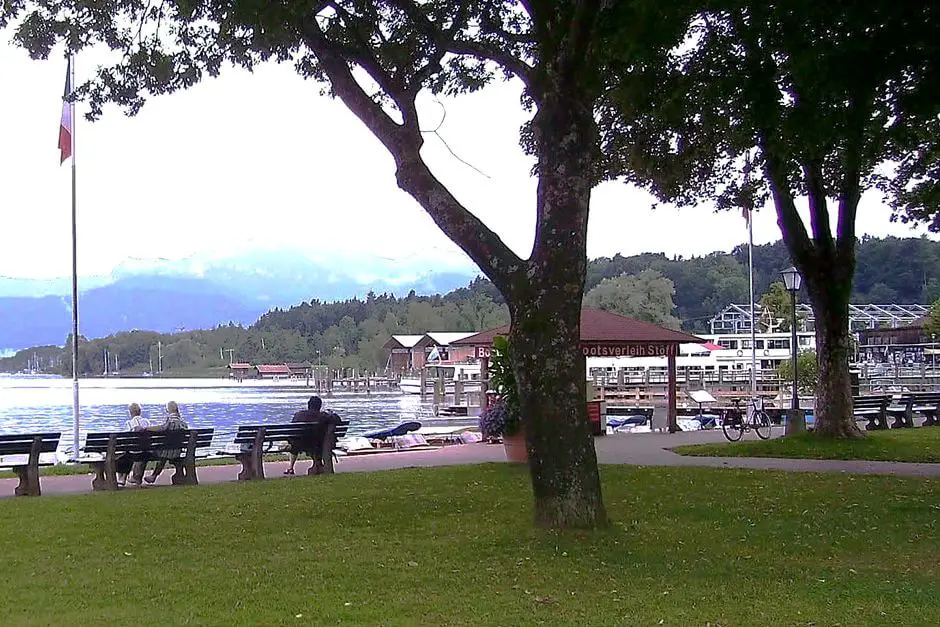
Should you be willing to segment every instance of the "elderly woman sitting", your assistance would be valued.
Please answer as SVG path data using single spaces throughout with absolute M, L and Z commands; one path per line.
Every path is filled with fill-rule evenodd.
M 137 484 L 141 483 L 139 476 L 143 474 L 143 465 L 147 462 L 127 453 L 118 457 L 115 463 L 115 467 L 118 485 L 123 486 L 127 483 L 128 477 L 135 465 L 140 469 L 139 474 L 136 471 L 130 481 Z M 149 423 L 146 419 L 142 417 L 142 411 L 140 405 L 135 402 L 128 406 L 129 419 L 125 423 L 124 427 L 126 431 L 141 431 L 145 430 L 149 427 Z
M 148 427 L 147 430 L 156 432 L 189 429 L 187 424 L 182 418 L 176 401 L 169 401 L 166 405 L 166 417 L 164 422 L 158 425 Z M 143 478 L 149 484 L 153 484 L 164 469 L 168 461 L 178 459 L 181 453 L 181 449 L 168 449 L 154 452 L 154 458 L 158 460 L 153 470 L 149 476 Z

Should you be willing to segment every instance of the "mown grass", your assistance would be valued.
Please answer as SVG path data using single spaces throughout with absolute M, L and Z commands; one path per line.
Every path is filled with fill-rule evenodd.
M 0 607 L 0 625 L 144 623 L 266 625 L 331 624 L 382 625 L 725 625 L 940 624 L 935 582 L 940 576 L 940 481 L 884 477 L 860 477 L 717 469 L 603 467 L 601 471 L 612 526 L 606 531 L 557 533 L 532 528 L 529 478 L 524 468 L 491 465 L 341 474 L 332 476 L 7 500 L 0 501 L 0 574 L 5 582 Z
M 940 428 L 929 428 L 895 429 L 865 433 L 866 437 L 860 439 L 842 440 L 816 437 L 810 433 L 772 439 L 766 441 L 752 440 L 733 443 L 715 443 L 679 446 L 671 450 L 679 454 L 693 456 L 798 458 L 940 463 Z
M 39 469 L 40 476 L 56 476 L 79 475 L 93 474 L 92 468 L 86 464 L 73 464 L 61 464 L 50 466 L 44 466 Z M 233 456 L 197 459 L 196 466 L 239 465 Z M 289 459 L 287 453 L 274 453 L 264 455 L 265 462 L 286 461 Z M 11 470 L 0 471 L 0 479 L 16 477 L 15 473 Z

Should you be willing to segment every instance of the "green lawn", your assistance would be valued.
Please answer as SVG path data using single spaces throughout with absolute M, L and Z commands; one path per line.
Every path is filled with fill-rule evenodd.
M 92 468 L 86 464 L 59 464 L 51 466 L 44 466 L 39 469 L 40 476 L 55 476 L 93 474 Z M 215 457 L 208 459 L 197 459 L 196 466 L 240 465 L 232 456 L 225 457 Z M 286 461 L 290 458 L 287 453 L 272 453 L 263 455 L 265 462 Z M 16 474 L 11 470 L 2 470 L 0 474 L 0 478 L 15 478 Z M 168 471 L 172 473 L 174 468 L 168 465 Z M 152 469 L 152 464 L 149 464 L 148 470 Z M 306 456 L 300 459 L 310 460 Z
M 733 443 L 722 443 L 680 446 L 673 449 L 678 454 L 694 456 L 744 457 L 808 458 L 813 459 L 846 459 L 911 462 L 940 462 L 940 428 L 929 427 L 866 432 L 866 438 L 851 440 L 837 440 L 817 438 L 809 433 L 763 441 L 756 440 Z
M 714 469 L 602 467 L 612 529 L 595 533 L 556 533 L 532 528 L 528 477 L 524 468 L 492 465 L 343 474 L 322 477 L 0 500 L 0 575 L 4 581 L 0 625 L 48 624 L 427 625 L 779 625 L 940 624 L 936 583 L 940 575 L 940 481 Z

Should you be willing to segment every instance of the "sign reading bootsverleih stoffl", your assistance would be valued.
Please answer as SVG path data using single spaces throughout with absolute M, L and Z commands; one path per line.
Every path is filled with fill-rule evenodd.
M 583 355 L 587 357 L 660 357 L 677 355 L 677 344 L 650 344 L 603 344 L 582 346 Z M 477 346 L 476 351 L 476 357 L 481 359 L 490 357 L 492 349 L 487 346 Z
M 599 344 L 595 345 L 582 346 L 583 355 L 587 357 L 656 357 L 673 356 L 677 354 L 677 344 Z

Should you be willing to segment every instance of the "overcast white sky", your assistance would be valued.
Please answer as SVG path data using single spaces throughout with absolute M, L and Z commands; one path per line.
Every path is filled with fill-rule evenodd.
M 224 253 L 252 247 L 299 248 L 406 259 L 459 260 L 463 254 L 439 231 L 421 208 L 395 185 L 393 162 L 384 149 L 341 103 L 319 95 L 317 85 L 297 77 L 289 66 L 267 65 L 253 75 L 234 69 L 189 91 L 150 100 L 138 116 L 130 119 L 114 108 L 107 109 L 103 120 L 90 124 L 79 118 L 77 133 L 80 275 L 105 274 L 127 257 L 176 259 L 199 253 Z M 58 163 L 57 137 L 65 70 L 61 56 L 38 63 L 0 39 L 0 260 L 0 275 L 36 278 L 70 275 L 70 169 Z M 518 147 L 518 128 L 526 117 L 519 104 L 519 86 L 503 84 L 446 103 L 447 118 L 441 132 L 456 153 L 489 175 L 487 179 L 455 160 L 434 136 L 428 137 L 425 153 L 434 171 L 466 205 L 523 257 L 530 252 L 534 226 L 534 180 L 528 175 L 531 164 Z M 709 208 L 649 210 L 651 198 L 642 192 L 614 182 L 600 187 L 593 193 L 588 245 L 590 256 L 651 252 L 690 255 L 730 249 L 746 240 L 746 228 L 738 211 L 715 216 Z M 858 234 L 909 236 L 910 228 L 888 222 L 889 212 L 872 196 L 866 199 L 858 221 Z M 757 244 L 780 238 L 772 210 L 759 210 L 754 224 Z M 78 81 L 93 69 L 79 57 Z M 431 106 L 426 126 L 435 127 L 439 110 Z

